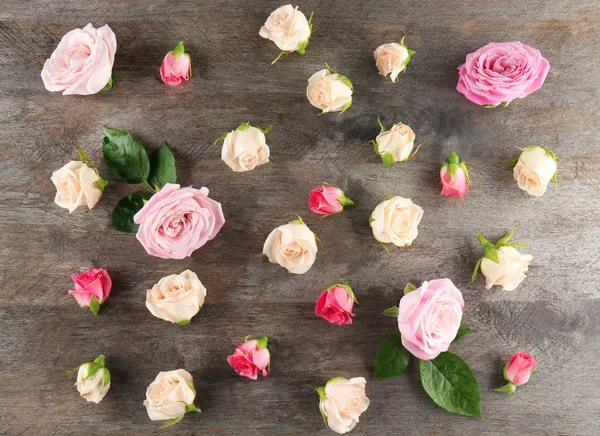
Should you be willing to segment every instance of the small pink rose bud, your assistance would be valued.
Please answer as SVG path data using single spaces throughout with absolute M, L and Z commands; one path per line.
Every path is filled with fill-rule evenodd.
M 443 162 L 440 173 L 441 182 L 443 186 L 442 189 L 441 194 L 449 196 L 463 196 L 468 192 L 470 183 L 469 174 L 466 166 L 464 162 L 460 162 L 458 155 L 452 151 L 447 162 Z
M 169 85 L 176 86 L 185 80 L 189 80 L 191 73 L 191 60 L 189 54 L 184 52 L 184 45 L 182 41 L 179 41 L 175 49 L 166 55 L 161 65 L 160 72 L 163 82 Z
M 112 281 L 107 271 L 101 268 L 93 268 L 77 275 L 72 276 L 75 286 L 75 290 L 69 290 L 69 294 L 73 295 L 81 307 L 90 307 L 90 310 L 97 316 L 100 306 L 109 296 L 112 285 Z
M 351 206 L 355 203 L 352 200 L 345 196 L 343 191 L 336 187 L 328 185 L 324 185 L 313 189 L 310 193 L 308 204 L 310 210 L 318 214 L 324 215 L 328 215 L 340 213 L 343 211 L 344 206 Z
M 247 340 L 242 344 L 237 347 L 233 354 L 227 357 L 228 364 L 240 375 L 249 378 L 253 380 L 257 380 L 259 372 L 262 372 L 263 377 L 268 375 L 270 368 L 270 353 L 267 347 L 268 339 L 266 336 L 260 339 Z
M 316 302 L 315 310 L 315 314 L 333 324 L 343 325 L 346 324 L 352 324 L 352 317 L 356 315 L 352 311 L 356 299 L 354 294 L 347 281 L 342 283 L 333 285 L 324 291 Z
M 515 391 L 517 386 L 527 383 L 531 375 L 535 370 L 537 363 L 532 356 L 527 353 L 521 352 L 517 352 L 508 361 L 503 371 L 504 373 L 504 377 L 508 382 L 508 384 L 495 390 L 500 392 L 511 393 Z

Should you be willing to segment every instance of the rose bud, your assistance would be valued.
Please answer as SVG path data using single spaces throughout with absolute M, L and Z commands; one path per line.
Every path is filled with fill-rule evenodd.
M 189 54 L 185 52 L 183 41 L 179 41 L 174 50 L 167 53 L 161 65 L 160 70 L 161 78 L 164 83 L 175 87 L 185 80 L 186 82 L 191 76 L 191 59 Z
M 110 371 L 105 366 L 105 357 L 101 354 L 92 362 L 87 362 L 82 364 L 73 371 L 77 370 L 77 381 L 75 385 L 81 396 L 89 402 L 99 403 L 110 389 Z
M 315 314 L 333 324 L 343 325 L 346 324 L 352 324 L 352 317 L 356 315 L 352 313 L 354 303 L 358 303 L 354 294 L 347 281 L 341 283 L 332 285 L 322 293 L 316 303 L 315 310 Z
M 271 263 L 276 263 L 285 268 L 291 273 L 296 274 L 304 274 L 310 269 L 316 258 L 316 254 L 318 250 L 316 242 L 316 236 L 300 218 L 278 227 L 269 234 L 263 246 L 263 253 Z
M 378 117 L 378 122 L 381 128 L 381 132 L 375 139 L 370 141 L 374 146 L 375 152 L 381 158 L 384 166 L 388 166 L 396 162 L 405 162 L 414 157 L 419 150 L 420 144 L 413 153 L 415 135 L 414 131 L 407 125 L 400 123 L 393 125 L 391 129 L 386 130 Z
M 515 227 L 502 238 L 494 245 L 488 241 L 480 234 L 478 234 L 478 239 L 484 247 L 485 252 L 484 256 L 477 261 L 472 277 L 474 281 L 480 266 L 482 274 L 486 277 L 486 289 L 490 289 L 494 285 L 502 286 L 503 290 L 508 291 L 514 291 L 518 286 L 526 277 L 524 273 L 533 259 L 532 255 L 522 255 L 513 247 L 522 246 L 527 246 L 526 244 L 508 243 L 513 234 Z
M 355 204 L 351 199 L 345 196 L 343 191 L 335 186 L 327 185 L 323 185 L 323 186 L 315 188 L 310 192 L 308 204 L 310 210 L 321 215 L 331 215 L 341 213 L 345 206 L 351 206 Z
M 319 71 L 312 75 L 308 80 L 307 93 L 307 97 L 310 103 L 315 107 L 322 110 L 321 114 L 331 112 L 336 112 L 341 111 L 340 114 L 349 109 L 352 104 L 353 85 L 347 77 L 337 73 L 325 63 L 327 68 Z
M 376 207 L 370 217 L 369 222 L 376 240 L 380 242 L 387 250 L 386 243 L 392 243 L 399 247 L 410 246 L 418 235 L 418 227 L 423 215 L 423 209 L 419 206 L 415 204 L 409 199 L 398 196 L 395 196 L 385 200 Z
M 309 42 L 312 31 L 312 22 L 313 14 L 312 12 L 308 21 L 304 14 L 298 10 L 298 6 L 294 8 L 291 4 L 279 7 L 272 12 L 265 23 L 259 31 L 259 35 L 274 42 L 281 51 L 280 55 L 270 65 L 274 64 L 283 56 L 295 52 L 303 55 Z
M 517 386 L 523 385 L 528 382 L 531 374 L 535 371 L 537 363 L 531 355 L 523 352 L 517 352 L 509 359 L 503 371 L 505 380 L 509 382 L 506 385 L 495 390 L 499 392 L 510 393 L 515 391 Z
M 315 387 L 320 399 L 319 408 L 325 422 L 329 428 L 339 434 L 344 434 L 352 430 L 359 421 L 360 415 L 368 409 L 370 402 L 365 393 L 366 381 L 364 377 L 356 377 L 348 380 L 341 377 L 337 377 L 328 381 L 325 386 Z
M 270 353 L 267 347 L 268 338 L 265 336 L 260 339 L 255 339 L 247 340 L 236 348 L 233 354 L 227 357 L 227 361 L 232 368 L 241 376 L 249 378 L 253 380 L 257 380 L 259 372 L 262 372 L 263 377 L 267 376 L 270 371 Z
M 269 162 L 270 156 L 270 150 L 266 142 L 265 135 L 271 131 L 272 124 L 264 130 L 258 127 L 252 126 L 248 122 L 239 125 L 236 129 L 222 136 L 215 141 L 214 145 L 223 140 L 223 145 L 221 155 L 223 161 L 235 172 L 243 172 L 251 170 L 261 165 Z
M 443 163 L 440 172 L 440 177 L 442 185 L 442 189 L 441 194 L 449 196 L 463 196 L 468 192 L 470 184 L 470 180 L 468 171 L 466 165 L 460 161 L 458 156 L 456 153 L 452 152 L 449 157 L 448 161 Z
M 556 183 L 557 157 L 548 147 L 531 146 L 525 148 L 520 155 L 507 165 L 514 165 L 513 175 L 518 184 L 519 188 L 536 197 L 542 196 L 545 192 L 548 184 L 552 180 Z
M 112 285 L 112 281 L 107 271 L 101 268 L 93 268 L 82 273 L 72 276 L 75 286 L 75 290 L 68 290 L 69 294 L 72 294 L 81 307 L 89 307 L 93 314 L 96 315 L 99 313 L 100 306 L 109 296 Z
M 207 291 L 195 273 L 189 270 L 186 270 L 179 274 L 175 274 L 164 277 L 147 292 L 146 301 L 146 307 L 155 317 L 181 325 L 189 324 L 192 317 L 196 315 L 204 303 Z
M 146 399 L 143 404 L 146 407 L 149 418 L 153 421 L 168 420 L 166 424 L 161 427 L 162 428 L 175 424 L 184 418 L 185 414 L 193 412 L 200 413 L 200 409 L 194 405 L 194 401 L 196 394 L 191 374 L 183 369 L 171 370 L 173 371 L 160 372 L 152 383 L 147 387 L 146 394 Z
M 390 43 L 381 45 L 374 51 L 374 56 L 379 74 L 385 77 L 389 74 L 392 81 L 396 82 L 398 75 L 405 70 L 412 57 L 416 52 L 413 50 L 407 48 L 404 44 L 404 39 L 403 37 L 400 43 Z

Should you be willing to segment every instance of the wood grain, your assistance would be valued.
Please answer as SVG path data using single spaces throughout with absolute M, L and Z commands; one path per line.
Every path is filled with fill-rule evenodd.
M 289 55 L 271 68 L 277 47 L 257 35 L 260 27 L 279 1 L 88 1 L 4 0 L 0 13 L 0 365 L 0 434 L 21 435 L 147 434 L 272 435 L 333 434 L 323 427 L 313 387 L 335 376 L 366 376 L 371 405 L 352 435 L 486 435 L 507 434 L 596 435 L 599 430 L 600 238 L 600 86 L 597 50 L 600 7 L 596 1 L 487 0 L 437 1 L 305 1 L 299 5 L 306 14 L 315 9 L 315 32 L 305 56 Z M 137 189 L 115 181 L 101 159 L 102 124 L 132 132 L 151 150 L 166 140 L 174 150 L 181 184 L 207 187 L 222 204 L 228 221 L 219 236 L 187 260 L 171 261 L 148 257 L 134 236 L 109 230 L 111 211 L 122 196 Z M 373 381 L 373 360 L 377 347 L 395 328 L 394 321 L 376 314 L 398 301 L 405 283 L 449 276 L 466 295 L 466 320 L 474 332 L 451 348 L 470 362 L 481 384 L 483 420 L 454 416 L 436 407 L 421 388 L 415 364 L 395 380 Z M 457 68 L 466 54 L 491 41 L 520 40 L 539 49 L 552 65 L 544 88 L 504 110 L 486 110 L 471 103 L 455 91 Z M 88 23 L 111 25 L 119 43 L 114 70 L 121 93 L 69 97 L 46 92 L 40 78 L 41 67 L 65 32 Z M 527 243 L 534 260 L 526 281 L 514 292 L 486 291 L 481 278 L 470 284 L 471 268 L 481 253 L 475 234 L 497 237 L 519 222 L 515 240 Z M 208 290 L 206 305 L 192 324 L 181 328 L 154 318 L 144 306 L 145 291 L 161 277 L 187 268 L 196 271 Z M 158 432 L 142 406 L 146 387 L 160 370 L 185 368 L 194 375 L 201 414 L 188 417 L 171 429 Z M 76 157 L 75 146 L 82 146 L 111 182 L 98 206 L 90 212 L 69 214 L 55 205 L 50 173 Z M 269 230 L 292 219 L 298 213 L 329 246 L 320 248 L 314 267 L 299 277 L 267 262 L 260 250 Z M 378 202 L 393 193 L 409 197 L 426 210 L 414 246 L 386 254 L 372 237 L 367 217 Z M 276 123 L 268 139 L 275 163 L 245 174 L 233 173 L 221 160 L 214 139 L 244 121 L 263 126 Z M 559 154 L 559 185 L 537 200 L 522 193 L 502 163 L 515 156 L 515 146 L 546 145 Z M 344 115 L 318 116 L 305 97 L 306 80 L 326 62 L 350 78 L 355 85 L 354 106 Z M 383 169 L 367 141 L 377 135 L 377 115 L 389 124 L 400 120 L 412 125 L 423 148 L 412 162 Z M 256 383 L 236 376 L 226 364 L 226 357 L 247 334 L 270 336 L 273 373 Z M 79 308 L 68 294 L 72 274 L 93 266 L 107 267 L 114 279 L 113 293 L 97 318 Z M 349 279 L 361 304 L 352 327 L 331 326 L 313 315 L 314 302 L 322 289 L 341 279 Z M 109 395 L 97 406 L 80 399 L 64 371 L 105 353 L 113 382 Z M 371 53 L 379 44 L 401 39 L 418 52 L 397 85 L 377 75 Z M 342 187 L 357 204 L 341 215 L 319 221 L 306 208 L 307 193 L 322 180 Z M 474 189 L 463 199 L 441 198 L 437 189 L 439 165 L 453 149 L 468 163 Z M 528 384 L 509 397 L 492 391 L 501 384 L 504 361 L 516 350 L 532 352 L 540 366 Z M 157 71 L 163 56 L 182 38 L 194 62 L 194 79 L 176 89 L 160 83 Z

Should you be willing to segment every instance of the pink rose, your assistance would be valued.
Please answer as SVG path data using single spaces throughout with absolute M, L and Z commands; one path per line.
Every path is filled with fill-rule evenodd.
M 356 300 L 353 292 L 347 282 L 333 285 L 324 291 L 316 302 L 315 310 L 315 314 L 333 324 L 343 325 L 344 324 L 352 324 L 352 317 L 356 315 L 352 313 L 353 306 Z
M 167 184 L 152 197 L 134 217 L 134 222 L 140 225 L 136 237 L 144 247 L 148 254 L 165 259 L 182 259 L 189 256 L 196 250 L 215 237 L 225 222 L 224 216 L 220 203 L 208 198 L 209 192 L 208 188 L 195 189 L 191 187 L 182 188 L 177 184 Z
M 74 29 L 64 35 L 50 58 L 46 60 L 41 73 L 42 79 L 47 90 L 52 92 L 63 91 L 63 95 L 73 94 L 88 95 L 97 93 L 111 82 L 112 67 L 117 46 L 115 34 L 107 24 L 95 30 L 91 23 L 81 29 Z
M 457 153 L 451 152 L 448 162 L 443 163 L 440 171 L 440 175 L 442 186 L 441 194 L 449 196 L 463 196 L 468 192 L 470 183 L 469 174 L 465 164 L 459 160 Z
M 457 90 L 465 95 L 467 99 L 479 105 L 485 105 L 496 106 L 502 103 L 507 104 L 515 98 L 522 98 L 541 88 L 550 68 L 549 62 L 544 58 L 538 50 L 518 42 L 506 42 L 502 43 L 491 43 L 466 56 L 466 62 L 458 67 L 459 75 Z
M 182 41 L 179 41 L 175 49 L 175 50 L 168 52 L 161 65 L 160 71 L 161 77 L 164 83 L 174 86 L 178 85 L 184 80 L 188 81 L 191 74 L 191 59 L 188 53 L 184 53 L 184 45 Z
M 228 364 L 240 375 L 257 381 L 259 371 L 262 372 L 263 377 L 267 376 L 270 369 L 270 354 L 267 348 L 268 339 L 266 336 L 257 340 L 248 340 L 237 347 L 233 354 L 227 357 Z
M 108 298 L 112 285 L 112 281 L 107 271 L 101 268 L 94 268 L 76 275 L 72 276 L 75 286 L 75 290 L 68 290 L 69 294 L 73 295 L 81 307 L 89 306 L 92 312 L 97 315 L 99 310 L 99 306 Z
M 325 215 L 337 214 L 343 211 L 344 206 L 351 206 L 354 204 L 352 200 L 345 196 L 343 191 L 336 187 L 329 185 L 324 185 L 313 189 L 310 193 L 308 204 L 310 210 L 318 214 Z
M 531 374 L 536 367 L 537 363 L 531 355 L 523 352 L 517 352 L 510 358 L 505 367 L 504 371 L 506 380 L 517 386 L 524 384 L 528 382 Z
M 460 326 L 464 307 L 464 301 L 461 293 L 448 278 L 422 282 L 421 287 L 406 294 L 400 299 L 398 323 L 402 339 L 402 343 L 407 350 L 416 357 L 423 360 L 432 360 L 442 352 L 447 351 L 451 342 L 455 339 Z

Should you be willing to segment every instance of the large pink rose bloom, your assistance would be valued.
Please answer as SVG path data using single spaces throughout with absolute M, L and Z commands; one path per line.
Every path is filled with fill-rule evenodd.
M 115 34 L 107 24 L 97 29 L 89 24 L 82 29 L 75 29 L 64 35 L 59 44 L 48 60 L 44 64 L 41 74 L 46 89 L 53 92 L 63 91 L 63 95 L 75 94 L 82 95 L 88 95 L 97 93 L 105 87 L 111 78 L 112 70 L 117 44 Z
M 177 184 L 166 184 L 158 193 L 154 195 L 134 217 L 134 222 L 140 225 L 136 236 L 149 254 L 155 256 L 166 259 L 182 259 L 191 255 L 196 250 L 215 237 L 225 222 L 224 216 L 220 203 L 208 198 L 209 191 L 207 188 L 195 189 L 191 187 L 182 188 Z
M 403 296 L 400 301 L 398 323 L 402 339 L 402 343 L 407 350 L 416 357 L 423 360 L 432 360 L 442 352 L 447 351 L 450 344 L 455 338 L 461 323 L 464 306 L 464 301 L 461 293 L 448 278 L 422 282 L 421 287 Z
M 507 103 L 517 98 L 522 98 L 539 89 L 543 84 L 550 68 L 549 62 L 541 55 L 540 51 L 519 42 L 504 42 L 502 43 L 491 43 L 466 56 L 466 62 L 458 67 L 459 75 L 457 90 L 465 95 L 467 99 L 479 105 L 489 105 L 496 106 L 502 103 Z

